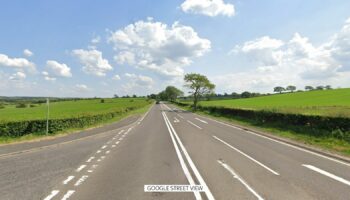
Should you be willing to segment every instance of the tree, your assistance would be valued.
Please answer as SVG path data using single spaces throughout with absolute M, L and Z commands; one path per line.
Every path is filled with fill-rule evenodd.
M 274 92 L 277 92 L 281 93 L 286 90 L 284 89 L 286 88 L 280 87 L 282 86 L 278 86 L 274 88 Z
M 251 97 L 251 93 L 247 91 L 246 91 L 242 93 L 241 96 L 243 98 L 247 98 Z
M 116 94 L 114 94 L 114 98 L 118 98 L 120 97 Z
M 314 87 L 310 86 L 305 86 L 305 90 L 309 91 L 314 90 Z
M 155 94 L 150 94 L 149 97 L 151 99 L 156 99 L 157 97 L 157 95 Z
M 177 88 L 173 86 L 167 86 L 165 90 L 165 93 L 167 100 L 174 101 L 180 96 L 182 96 L 185 94 L 182 91 Z
M 289 91 L 293 92 L 294 91 L 296 90 L 296 86 L 290 85 L 288 86 L 287 86 L 286 90 Z
M 231 97 L 235 99 L 236 98 L 240 98 L 241 97 L 240 94 L 236 93 L 237 92 L 232 92 L 231 96 L 233 96 Z
M 106 100 L 102 99 L 101 98 L 100 103 L 105 103 L 105 101 Z
M 316 90 L 323 90 L 324 88 L 324 86 L 318 86 L 317 85 Z
M 200 98 L 200 97 L 213 93 L 214 89 L 215 89 L 215 85 L 209 81 L 209 80 L 206 76 L 199 74 L 195 73 L 185 74 L 184 80 L 186 83 L 185 87 L 189 88 L 191 90 L 190 93 L 191 94 L 193 95 L 193 107 L 195 111 L 197 109 L 197 105 Z
M 325 89 L 330 90 L 332 89 L 331 85 L 327 85 L 326 84 Z

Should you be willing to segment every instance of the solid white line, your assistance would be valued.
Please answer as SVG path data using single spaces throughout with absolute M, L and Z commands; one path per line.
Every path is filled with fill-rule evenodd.
M 61 200 L 66 200 L 72 196 L 75 192 L 74 190 L 68 190 L 66 194 L 63 196 Z
M 95 157 L 94 158 L 93 156 L 89 158 L 86 162 L 91 162 Z
M 54 190 L 50 192 L 52 193 L 51 194 L 47 196 L 44 200 L 50 200 L 59 193 L 59 190 Z
M 68 176 L 66 180 L 63 181 L 64 186 L 65 185 L 67 184 L 72 180 L 73 180 L 75 176 Z
M 311 165 L 303 164 L 302 166 L 306 167 L 311 170 L 315 171 L 319 173 L 329 177 L 340 182 L 345 184 L 349 186 L 350 186 L 350 181 L 349 181 L 345 179 L 328 172 Z
M 106 145 L 105 145 L 100 148 L 103 149 L 104 149 L 108 146 Z
M 164 112 L 162 112 L 163 118 L 168 129 L 169 135 L 170 133 L 171 139 L 172 141 L 181 166 L 188 181 L 189 181 L 190 185 L 196 185 L 186 165 L 182 155 L 179 149 L 178 145 L 177 145 L 172 132 L 169 125 L 167 119 L 166 121 L 166 116 Z M 199 200 L 202 199 L 201 196 L 199 192 L 194 192 L 195 198 Z
M 227 164 L 219 160 L 217 162 L 228 171 L 231 173 L 234 178 L 239 180 L 250 192 L 260 200 L 263 200 L 263 198 L 247 184 L 233 169 Z
M 278 175 L 280 174 L 266 166 L 260 162 L 256 160 L 250 156 L 238 149 L 229 144 L 216 136 L 213 136 L 215 139 L 221 142 L 229 147 L 234 150 L 238 152 L 249 159 L 256 163 L 262 167 L 266 169 L 272 173 L 276 175 Z
M 200 184 L 204 187 L 206 196 L 209 200 L 213 200 L 215 199 L 206 183 L 200 174 L 197 168 L 190 157 L 186 149 L 181 141 L 172 125 L 169 120 L 165 113 L 164 114 L 164 115 L 169 124 L 171 129 L 185 156 L 191 168 Z
M 81 165 L 77 170 L 76 168 L 76 172 L 79 172 L 87 166 L 85 165 Z
M 88 177 L 88 175 L 83 175 L 74 185 L 74 186 L 78 186 L 82 184 Z
M 202 128 L 192 122 L 188 120 L 186 121 L 199 129 L 203 129 Z
M 197 118 L 194 118 L 197 120 L 203 123 L 207 124 L 209 123 L 201 119 Z

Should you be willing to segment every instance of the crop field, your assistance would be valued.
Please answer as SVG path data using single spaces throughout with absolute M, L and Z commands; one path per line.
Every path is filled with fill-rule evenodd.
M 136 98 L 120 98 L 116 99 L 105 99 L 103 104 L 100 99 L 86 100 L 68 101 L 56 102 L 50 103 L 50 119 L 60 119 L 90 115 L 94 115 L 99 114 L 115 112 L 127 108 L 127 107 L 138 108 L 144 107 L 150 103 L 146 99 Z M 0 122 L 35 120 L 46 119 L 47 110 L 47 106 L 44 102 L 43 104 L 35 104 L 34 103 L 35 107 L 17 108 L 13 105 L 6 105 L 4 109 L 0 109 Z
M 232 108 L 237 108 L 253 110 L 267 110 L 276 112 L 289 113 L 295 113 L 309 115 L 319 115 L 337 117 L 350 117 L 350 89 L 335 89 L 333 90 L 324 90 L 304 92 L 299 92 L 280 94 L 275 95 L 243 99 L 222 100 L 208 101 L 201 101 L 199 105 L 206 106 L 220 106 Z

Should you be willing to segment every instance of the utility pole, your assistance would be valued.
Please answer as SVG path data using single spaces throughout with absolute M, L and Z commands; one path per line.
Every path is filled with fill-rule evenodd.
M 47 98 L 47 114 L 46 129 L 46 135 L 48 135 L 49 125 L 49 98 Z

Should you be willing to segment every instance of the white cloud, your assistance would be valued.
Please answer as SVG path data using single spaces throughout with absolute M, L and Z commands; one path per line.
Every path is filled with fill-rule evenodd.
M 9 77 L 9 80 L 22 80 L 26 78 L 26 74 L 23 72 L 17 72 L 13 74 Z
M 75 86 L 75 90 L 79 92 L 85 92 L 90 90 L 90 88 L 84 84 L 76 84 Z
M 121 79 L 119 75 L 117 74 L 115 75 L 114 75 L 112 79 L 115 80 L 120 80 Z
M 108 60 L 103 58 L 102 54 L 103 53 L 99 51 L 94 49 L 90 50 L 77 49 L 72 51 L 74 56 L 78 58 L 80 62 L 83 66 L 83 71 L 88 74 L 92 74 L 98 76 L 106 76 L 107 72 L 113 69 L 111 65 L 109 64 Z
M 42 73 L 40 73 L 44 76 L 44 80 L 49 81 L 54 81 L 57 79 L 55 77 L 51 77 L 49 73 L 46 71 L 42 71 Z
M 35 64 L 31 62 L 24 58 L 11 58 L 4 54 L 0 54 L 0 66 L 10 67 L 17 68 L 27 69 L 34 70 L 35 68 Z
M 28 49 L 24 49 L 23 53 L 26 57 L 30 57 L 34 55 L 33 52 Z
M 128 25 L 123 29 L 113 32 L 108 39 L 109 43 L 112 43 L 117 54 L 114 58 L 120 64 L 126 64 L 137 67 L 137 68 L 150 70 L 159 74 L 165 77 L 171 77 L 182 76 L 184 72 L 183 67 L 184 67 L 192 63 L 192 59 L 203 55 L 210 50 L 211 46 L 210 41 L 199 37 L 192 27 L 182 25 L 176 22 L 170 27 L 163 23 L 159 22 L 154 22 L 149 19 L 149 21 L 139 21 L 133 24 Z
M 222 0 L 186 0 L 181 4 L 181 8 L 184 12 L 189 13 L 200 14 L 212 17 L 220 15 L 227 16 L 231 17 L 235 15 L 235 9 L 233 4 L 227 3 L 226 3 Z
M 47 68 L 48 68 L 53 72 L 55 76 L 68 77 L 72 77 L 72 74 L 70 70 L 71 70 L 67 65 L 63 63 L 59 63 L 56 61 L 52 60 L 48 60 L 46 63 Z
M 93 43 L 94 45 L 99 43 L 101 39 L 101 37 L 99 36 L 95 37 L 91 40 L 92 45 Z
M 130 81 L 138 85 L 138 86 L 142 86 L 147 87 L 151 86 L 154 82 L 152 78 L 147 76 L 132 74 L 129 73 L 125 73 L 125 77 L 129 78 Z

